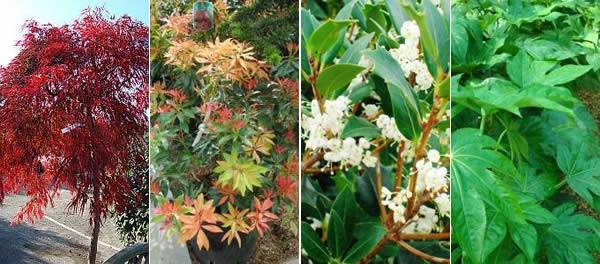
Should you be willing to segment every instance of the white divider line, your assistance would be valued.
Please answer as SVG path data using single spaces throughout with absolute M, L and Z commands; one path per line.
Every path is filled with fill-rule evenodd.
M 68 230 L 82 237 L 88 239 L 86 240 L 91 240 L 91 237 L 88 236 L 78 231 L 59 222 L 58 221 L 47 216 L 44 216 L 44 218 Z M 116 251 L 120 251 L 121 249 L 108 244 L 103 242 L 99 240 L 98 243 L 98 244 L 112 249 Z

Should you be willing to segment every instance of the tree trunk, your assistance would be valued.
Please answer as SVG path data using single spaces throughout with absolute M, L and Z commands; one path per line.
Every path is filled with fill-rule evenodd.
M 94 189 L 94 195 L 93 199 L 92 208 L 89 208 L 92 210 L 93 218 L 92 224 L 93 226 L 91 241 L 90 246 L 88 257 L 88 264 L 95 264 L 96 262 L 98 242 L 101 222 L 100 214 L 94 212 L 94 206 L 98 203 L 99 193 L 96 186 Z

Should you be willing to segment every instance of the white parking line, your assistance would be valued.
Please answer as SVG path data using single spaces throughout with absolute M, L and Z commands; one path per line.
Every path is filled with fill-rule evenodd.
M 88 236 L 72 228 L 65 225 L 50 217 L 46 216 L 44 216 L 44 218 L 68 230 L 82 237 L 88 239 L 86 240 L 91 240 L 91 237 Z M 98 243 L 98 244 L 112 249 L 116 251 L 120 251 L 121 249 L 108 244 L 103 242 L 99 240 Z

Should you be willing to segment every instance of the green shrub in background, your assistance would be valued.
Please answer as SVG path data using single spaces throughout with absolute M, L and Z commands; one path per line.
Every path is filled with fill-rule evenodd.
M 235 14 L 228 20 L 218 25 L 218 35 L 222 38 L 233 38 L 241 41 L 248 42 L 255 48 L 255 52 L 261 57 L 265 58 L 269 64 L 274 65 L 279 64 L 283 56 L 289 55 L 281 52 L 286 50 L 287 43 L 298 43 L 297 28 L 295 21 L 298 21 L 298 6 L 297 1 L 289 0 L 257 0 L 253 4 L 246 6 L 239 6 Z
M 147 158 L 138 162 L 133 162 L 132 168 L 128 174 L 128 179 L 133 191 L 144 194 L 140 200 L 132 199 L 128 201 L 127 209 L 121 213 L 112 213 L 111 217 L 116 226 L 121 242 L 126 245 L 130 245 L 141 242 L 148 242 L 148 227 L 149 221 L 148 217 L 149 209 L 149 200 L 148 196 L 149 188 Z

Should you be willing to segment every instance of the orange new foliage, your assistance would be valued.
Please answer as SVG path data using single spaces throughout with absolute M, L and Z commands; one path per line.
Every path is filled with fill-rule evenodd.
M 235 81 L 244 84 L 254 78 L 263 79 L 268 79 L 267 66 L 263 61 L 257 60 L 254 56 L 253 47 L 243 42 L 239 42 L 232 39 L 227 39 L 221 42 L 218 37 L 214 42 L 208 42 L 199 48 L 196 60 L 203 65 L 198 71 L 198 74 L 202 74 L 221 75 L 227 79 Z
M 219 214 L 215 213 L 215 208 L 213 205 L 213 200 L 204 201 L 204 194 L 200 194 L 193 204 L 193 208 L 189 208 L 191 211 L 190 215 L 183 215 L 179 217 L 183 225 L 181 231 L 178 242 L 183 244 L 187 241 L 192 240 L 196 235 L 196 242 L 199 248 L 209 250 L 210 244 L 204 230 L 214 233 L 220 233 L 224 231 L 220 227 L 216 225 L 220 218 Z
M 167 23 L 161 27 L 164 29 L 168 29 L 172 30 L 175 34 L 175 39 L 180 39 L 189 35 L 191 31 L 190 28 L 190 22 L 192 18 L 192 14 L 178 15 L 180 14 L 172 14 L 167 18 L 162 20 Z

